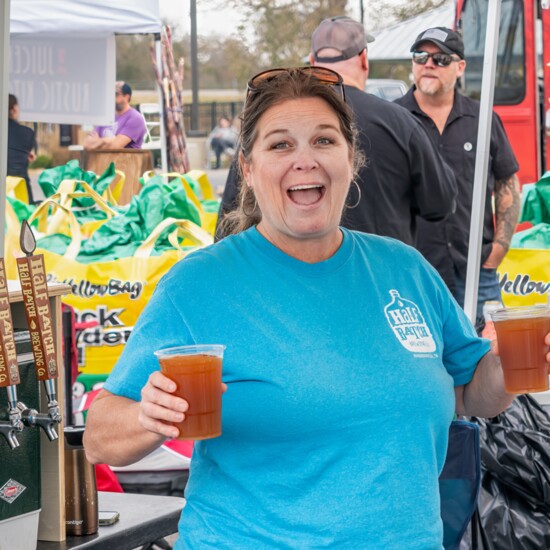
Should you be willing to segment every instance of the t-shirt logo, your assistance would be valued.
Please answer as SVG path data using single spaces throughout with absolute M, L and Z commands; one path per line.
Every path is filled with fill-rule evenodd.
M 406 350 L 416 353 L 433 353 L 436 349 L 436 345 L 429 328 L 419 308 L 414 302 L 402 298 L 397 290 L 391 289 L 390 293 L 392 300 L 384 309 L 385 316 L 397 339 Z

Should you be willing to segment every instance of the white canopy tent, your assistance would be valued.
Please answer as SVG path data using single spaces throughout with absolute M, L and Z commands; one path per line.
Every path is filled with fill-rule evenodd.
M 37 92 L 29 94 L 35 108 L 42 111 L 41 122 L 71 122 L 59 115 L 59 109 L 75 109 L 71 114 L 73 123 L 78 123 L 82 116 L 77 107 L 89 105 L 86 101 L 77 101 L 79 92 L 89 100 L 93 91 L 75 87 L 69 71 L 76 66 L 61 56 L 51 55 L 53 50 L 51 44 L 62 44 L 65 38 L 64 55 L 73 53 L 76 44 L 88 41 L 88 45 L 106 43 L 105 47 L 96 53 L 102 62 L 89 64 L 84 61 L 79 65 L 89 72 L 101 70 L 101 74 L 89 74 L 90 79 L 101 79 L 105 69 L 104 64 L 109 69 L 109 57 L 114 58 L 114 50 L 110 50 L 108 43 L 113 41 L 114 34 L 160 34 L 162 26 L 159 14 L 158 0 L 119 0 L 115 3 L 109 0 L 3 0 L 0 9 L 0 27 L 3 31 L 0 43 L 0 113 L 0 181 L 5 182 L 7 166 L 7 125 L 8 95 L 10 88 L 9 68 L 10 62 L 10 42 L 19 48 L 26 43 L 27 49 L 21 50 L 20 67 L 28 73 L 34 70 L 33 78 L 47 77 L 47 73 L 56 73 L 56 83 L 43 82 Z M 40 93 L 50 92 L 52 97 L 57 96 L 57 91 L 72 86 L 69 103 L 53 102 L 58 111 L 52 110 L 51 117 L 45 115 L 46 102 L 36 100 Z M 110 99 L 111 120 L 114 114 L 113 95 L 115 72 L 112 64 L 110 81 L 102 87 Z M 0 213 L 0 256 L 3 256 L 5 215 L 3 206 Z M 48 70 L 39 61 L 49 56 L 51 63 L 62 63 L 61 69 L 56 65 L 53 70 Z M 26 114 L 25 101 L 21 98 L 22 120 L 30 120 Z M 5 203 L 5 185 L 0 185 L 0 205 Z M 160 42 L 157 40 L 157 61 L 160 53 Z M 25 84 L 20 90 L 31 90 L 30 84 Z M 93 117 L 86 117 L 86 123 L 93 123 Z M 65 79 L 60 85 L 60 75 Z M 105 119 L 100 117 L 98 123 Z
M 121 1 L 115 4 L 106 0 L 57 0 L 45 2 L 41 0 L 11 0 L 10 31 L 10 57 L 9 90 L 17 96 L 21 111 L 21 119 L 26 121 L 74 124 L 108 124 L 114 121 L 114 108 L 112 96 L 116 74 L 114 34 L 159 34 L 161 30 L 158 5 L 158 0 Z
M 374 33 L 375 41 L 368 45 L 368 57 L 370 61 L 395 61 L 410 60 L 411 57 L 410 48 L 421 31 L 432 27 L 441 26 L 452 28 L 454 24 L 456 6 L 452 1 L 439 7 L 425 12 L 417 16 L 398 23 Z
M 114 2 L 107 0 L 11 0 L 10 34 L 24 34 L 53 33 L 57 35 L 81 33 L 90 34 L 104 34 L 108 33 L 127 34 L 152 34 L 161 32 L 161 24 L 159 15 L 158 0 L 121 0 Z

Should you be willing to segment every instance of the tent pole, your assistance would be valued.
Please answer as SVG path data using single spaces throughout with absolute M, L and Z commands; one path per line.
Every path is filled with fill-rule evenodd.
M 486 192 L 490 145 L 494 92 L 495 73 L 499 33 L 501 0 L 488 0 L 487 22 L 480 103 L 480 108 L 473 193 L 466 281 L 464 311 L 475 326 L 476 316 L 480 262 Z
M 0 39 L 0 112 L 3 114 L 0 117 L 0 182 L 4 183 L 0 187 L 0 222 L 0 257 L 4 257 L 5 225 L 6 181 L 7 169 L 7 164 L 8 104 L 9 66 L 9 42 L 10 20 L 10 0 L 4 0 L 0 5 L 0 27 L 2 31 Z
M 165 116 L 165 104 L 160 84 L 157 80 L 157 93 L 159 100 L 160 112 L 159 116 L 160 128 L 161 156 L 161 165 L 162 173 L 164 174 L 168 173 L 167 150 L 166 131 L 164 114 Z M 163 74 L 162 64 L 161 37 L 160 33 L 155 34 L 155 54 L 157 67 L 159 74 Z
M 191 0 L 190 7 L 191 33 L 191 42 L 190 46 L 191 60 L 191 72 L 192 96 L 190 129 L 193 131 L 199 131 L 199 82 L 198 59 L 197 32 L 197 9 L 196 0 Z

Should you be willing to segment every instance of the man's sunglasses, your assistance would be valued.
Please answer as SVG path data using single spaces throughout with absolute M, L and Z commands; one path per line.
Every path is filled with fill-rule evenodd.
M 412 55 L 412 59 L 414 63 L 421 65 L 425 65 L 431 57 L 434 63 L 439 67 L 445 67 L 449 66 L 452 62 L 456 62 L 460 61 L 460 58 L 453 57 L 452 55 L 440 52 L 432 53 L 421 51 L 415 51 Z
M 261 84 L 275 78 L 280 74 L 285 72 L 290 74 L 297 71 L 309 75 L 317 80 L 321 83 L 334 87 L 345 102 L 345 93 L 343 80 L 340 74 L 328 68 L 311 66 L 295 68 L 279 68 L 267 70 L 259 73 L 250 79 L 247 84 L 247 92 L 246 99 L 248 100 L 251 94 L 256 93 Z

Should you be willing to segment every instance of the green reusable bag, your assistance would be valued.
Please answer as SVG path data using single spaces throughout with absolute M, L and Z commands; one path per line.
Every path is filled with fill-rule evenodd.
M 7 196 L 6 198 L 9 202 L 13 208 L 20 222 L 25 219 L 29 218 L 36 208 L 34 205 L 30 205 L 23 202 L 17 199 Z
M 102 195 L 110 184 L 111 184 L 117 175 L 115 169 L 114 163 L 110 163 L 106 170 L 99 177 L 93 171 L 86 171 L 81 168 L 77 160 L 71 160 L 67 164 L 49 169 L 43 171 L 38 178 L 38 182 L 45 196 L 49 197 L 57 193 L 60 183 L 65 180 L 80 180 L 89 184 L 98 195 Z M 84 197 L 74 201 L 74 207 L 89 208 L 94 206 L 94 200 Z M 78 185 L 75 191 L 85 191 Z
M 116 208 L 118 214 L 104 223 L 88 238 L 82 241 L 77 261 L 84 264 L 109 261 L 133 256 L 136 250 L 158 225 L 166 218 L 187 219 L 200 226 L 201 220 L 200 215 L 196 207 L 187 197 L 185 190 L 177 178 L 165 184 L 162 177 L 153 177 L 145 183 L 139 195 L 133 197 L 129 205 Z M 63 255 L 71 242 L 71 238 L 65 235 L 55 234 L 46 236 L 39 240 L 38 247 Z M 170 231 L 167 227 L 156 240 L 152 255 L 159 255 L 164 251 L 173 248 L 168 239 Z
M 522 202 L 519 222 L 529 222 L 534 225 L 541 223 L 550 223 L 550 172 L 546 172 L 540 180 L 535 184 L 525 184 L 522 188 Z
M 515 233 L 512 238 L 511 245 L 512 249 L 518 248 L 519 249 L 550 249 L 550 224 L 546 223 L 539 223 L 533 227 L 523 231 Z

